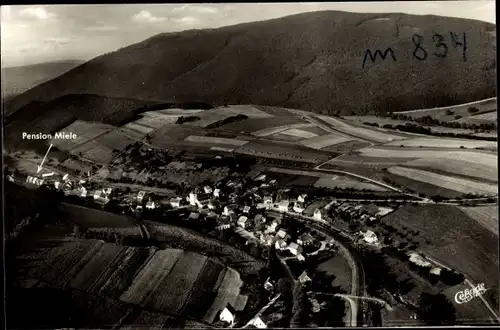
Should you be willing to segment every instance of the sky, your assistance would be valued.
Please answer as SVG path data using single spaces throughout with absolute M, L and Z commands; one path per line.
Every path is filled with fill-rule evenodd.
M 196 29 L 214 28 L 241 23 L 276 18 L 299 13 L 323 10 L 336 10 L 352 12 L 381 13 L 395 12 L 422 15 L 431 14 L 445 16 L 476 19 L 496 24 L 495 15 L 495 1 L 485 0 L 474 1 L 423 1 L 353 2 L 315 3 L 311 2 L 297 3 L 239 3 L 167 4 L 122 4 L 100 5 L 43 5 L 23 6 L 13 5 L 1 7 L 1 67 L 22 65 L 70 59 L 89 60 L 95 57 L 141 41 L 159 33 Z

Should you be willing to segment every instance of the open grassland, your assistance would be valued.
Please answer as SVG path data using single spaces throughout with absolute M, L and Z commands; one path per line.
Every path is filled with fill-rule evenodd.
M 179 115 L 190 116 L 200 112 L 205 111 L 206 110 L 200 109 L 189 109 L 173 108 L 169 108 L 171 109 L 166 109 L 162 110 L 147 112 L 148 113 L 158 113 L 168 115 Z
M 418 147 L 428 147 L 451 148 L 487 148 L 495 150 L 497 149 L 497 141 L 470 140 L 466 139 L 450 138 L 416 138 L 414 139 L 408 139 L 403 141 L 399 141 L 393 142 L 386 144 L 389 146 Z
M 334 129 L 340 132 L 363 139 L 374 142 L 381 143 L 400 140 L 404 140 L 406 138 L 404 136 L 385 131 L 381 129 L 370 128 L 365 126 L 358 125 L 354 123 L 348 123 L 340 119 L 326 116 L 315 116 L 329 125 Z
M 222 126 L 225 130 L 235 132 L 243 132 L 248 134 L 256 132 L 261 130 L 270 129 L 270 131 L 267 136 L 280 131 L 272 131 L 272 128 L 279 127 L 283 127 L 284 131 L 289 125 L 304 124 L 308 123 L 298 117 L 289 115 L 284 117 L 257 118 L 251 118 L 241 121 L 227 124 Z M 294 126 L 289 127 L 293 128 Z
M 424 158 L 407 162 L 404 166 L 432 170 L 446 173 L 462 175 L 467 177 L 480 179 L 497 182 L 498 180 L 498 168 L 497 164 L 491 164 L 468 161 L 457 159 L 453 157 L 449 157 L 445 154 L 440 158 Z
M 496 185 L 483 183 L 450 176 L 443 175 L 427 171 L 416 169 L 396 166 L 388 169 L 389 172 L 400 176 L 408 177 L 413 180 L 435 185 L 447 189 L 464 193 L 483 194 L 495 195 L 498 194 L 498 186 Z
M 298 161 L 310 163 L 325 162 L 334 155 L 328 155 L 328 153 L 318 152 L 314 152 L 314 150 L 307 151 L 305 147 L 300 148 L 297 146 L 280 145 L 276 143 L 262 143 L 258 141 L 253 141 L 240 147 L 235 150 L 236 153 L 244 154 L 258 157 Z
M 67 219 L 72 222 L 75 223 L 84 228 L 124 228 L 135 227 L 138 222 L 135 218 L 116 214 L 82 206 L 72 204 L 62 203 L 62 207 L 61 210 L 63 219 Z
M 348 155 L 343 155 L 332 160 L 330 163 L 363 164 L 379 164 L 383 165 L 398 164 L 404 164 L 415 159 L 411 158 L 407 158 L 401 157 L 402 158 L 394 157 L 376 157 L 366 156 L 354 154 L 346 154 Z
M 460 304 L 455 303 L 455 296 L 458 292 L 466 290 L 466 289 L 471 290 L 471 288 L 467 283 L 463 283 L 443 290 L 442 292 L 450 301 L 454 303 L 455 309 L 455 314 L 456 320 L 459 325 L 480 325 L 489 324 L 492 320 L 492 316 L 490 312 L 481 299 L 477 297 L 466 303 Z M 473 283 L 477 285 L 481 283 Z
M 254 105 L 254 107 L 263 111 L 274 116 L 291 116 L 292 112 L 289 109 L 281 107 L 268 106 L 258 105 Z
M 206 312 L 203 320 L 208 323 L 212 323 L 214 320 L 218 312 L 226 307 L 229 302 L 234 306 L 236 305 L 236 301 L 238 297 L 241 285 L 243 284 L 238 273 L 232 269 L 228 268 L 224 274 L 218 290 L 215 299 L 210 307 Z
M 166 277 L 162 278 L 151 296 L 145 304 L 152 309 L 170 313 L 171 314 L 178 315 L 185 304 L 190 293 L 207 260 L 207 257 L 193 252 L 185 251 L 175 264 Z
M 160 114 L 156 116 L 150 116 L 152 115 L 145 116 L 133 122 L 135 124 L 155 129 L 161 128 L 163 125 L 170 124 L 175 124 L 180 116 L 182 115 L 173 116 L 175 115 L 162 115 Z
M 460 207 L 460 209 L 466 213 L 470 217 L 475 220 L 481 225 L 483 226 L 494 234 L 498 236 L 499 232 L 499 225 L 498 208 L 498 204 L 493 206 L 487 206 L 465 207 Z
M 444 107 L 429 109 L 406 111 L 400 113 L 416 118 L 428 116 L 441 120 L 450 121 L 454 120 L 455 116 L 459 115 L 463 117 L 472 115 L 468 111 L 469 107 L 474 107 L 478 108 L 480 113 L 496 111 L 497 106 L 496 102 L 498 98 L 494 98 L 485 100 L 471 104 L 466 104 Z M 449 114 L 448 110 L 453 111 Z
M 156 291 L 160 282 L 168 275 L 176 263 L 185 251 L 178 249 L 168 249 L 166 250 L 159 250 L 151 257 L 146 265 L 142 269 L 126 292 L 121 295 L 120 299 L 125 302 L 136 304 L 141 306 L 145 306 L 149 299 Z
M 405 206 L 384 217 L 382 221 L 400 230 L 404 227 L 414 231 L 419 231 L 418 237 L 426 240 L 426 244 L 421 245 L 420 249 L 424 255 L 429 255 L 444 264 L 462 273 L 477 283 L 485 283 L 486 287 L 497 284 L 499 275 L 498 262 L 498 237 L 480 225 L 457 207 L 441 205 L 426 205 L 424 206 Z
M 242 146 L 249 142 L 250 141 L 239 140 L 235 139 L 221 138 L 217 137 L 201 136 L 191 135 L 187 137 L 186 136 L 185 141 L 197 143 L 207 144 L 214 145 L 212 144 L 217 144 L 233 146 Z
M 346 292 L 350 292 L 351 288 L 352 275 L 352 271 L 350 265 L 342 255 L 336 254 L 335 256 L 329 259 L 318 265 L 317 270 L 326 272 L 329 276 L 330 275 L 336 276 L 332 283 L 333 286 L 339 286 Z
M 335 134 L 325 134 L 327 135 L 318 136 L 310 138 L 306 140 L 301 141 L 300 144 L 310 148 L 317 149 L 321 149 L 342 143 L 353 140 L 352 138 Z
M 473 115 L 469 117 L 465 118 L 460 118 L 462 119 L 457 120 L 458 122 L 465 121 L 471 123 L 475 123 L 473 122 L 477 120 L 479 124 L 483 122 L 496 122 L 497 120 L 497 110 L 477 115 Z
M 303 138 L 296 136 L 291 135 L 287 135 L 283 133 L 284 131 L 268 136 L 266 136 L 265 139 L 280 141 L 292 143 L 296 143 L 302 140 L 303 140 Z
M 237 115 L 228 108 L 216 108 L 208 110 L 194 114 L 194 116 L 201 118 L 195 121 L 189 122 L 184 123 L 183 125 L 191 126 L 200 127 L 204 128 L 211 124 L 218 122 L 225 119 Z
M 318 126 L 309 126 L 311 127 L 306 127 L 302 128 L 302 130 L 310 132 L 315 134 L 318 136 L 320 136 L 329 134 L 331 133 L 322 128 Z

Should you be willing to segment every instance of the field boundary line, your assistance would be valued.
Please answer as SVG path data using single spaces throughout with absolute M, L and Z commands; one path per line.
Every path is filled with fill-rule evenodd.
M 407 111 L 393 112 L 395 114 L 406 114 L 414 112 L 420 112 L 434 110 L 443 110 L 450 109 L 455 107 L 471 105 L 476 104 L 483 102 L 493 100 L 498 98 L 496 97 L 491 97 L 493 98 L 489 98 L 475 101 L 471 102 L 454 105 L 450 106 L 421 109 L 411 110 Z

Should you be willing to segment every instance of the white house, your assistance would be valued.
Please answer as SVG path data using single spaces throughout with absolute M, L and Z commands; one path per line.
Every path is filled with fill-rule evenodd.
M 156 205 L 154 201 L 149 200 L 146 205 L 146 208 L 149 209 L 155 209 L 156 207 Z
M 233 325 L 234 321 L 234 316 L 232 312 L 226 307 L 220 314 L 219 319 L 220 317 L 220 321 L 227 323 L 231 326 Z
M 298 280 L 302 283 L 308 282 L 311 281 L 311 278 L 308 276 L 306 271 L 304 271 L 298 278 Z
M 306 260 L 303 254 L 298 254 L 297 256 L 297 260 L 300 261 L 305 261 Z
M 211 194 L 213 191 L 211 187 L 209 186 L 205 186 L 204 188 L 204 192 L 207 194 Z
M 287 235 L 286 229 L 285 231 L 282 227 L 277 233 L 276 236 L 282 239 L 284 239 Z
M 440 276 L 439 275 L 441 274 L 442 268 L 438 267 L 436 267 L 430 270 L 431 275 L 432 274 Z
M 265 290 L 270 291 L 272 290 L 274 286 L 273 285 L 270 281 L 270 278 L 269 278 L 265 280 L 264 286 Z
M 69 177 L 69 174 L 65 174 L 62 179 L 63 181 L 67 181 Z
M 215 190 L 214 188 L 213 195 L 215 197 L 220 197 L 220 189 L 216 188 Z
M 429 267 L 433 265 L 421 256 L 417 253 L 409 253 L 410 258 L 409 260 L 414 263 L 422 267 Z
M 261 329 L 263 328 L 267 328 L 267 326 L 264 322 L 260 317 L 258 317 L 251 320 L 250 324 L 256 327 Z
M 237 223 L 240 227 L 245 228 L 246 224 L 246 223 L 248 219 L 246 216 L 240 216 L 237 222 Z
M 247 205 L 247 207 L 246 205 L 243 209 L 243 213 L 247 213 L 248 214 L 251 208 L 249 208 L 251 207 Z
M 82 197 L 86 197 L 87 195 L 87 191 L 85 187 L 81 187 L 79 190 L 80 192 L 80 196 Z
M 179 208 L 180 206 L 180 204 L 182 199 L 181 197 L 177 197 L 170 200 L 170 202 L 171 206 L 175 208 Z
M 262 174 L 258 176 L 255 180 L 256 181 L 262 181 L 266 179 L 266 175 L 264 174 Z
M 307 194 L 302 194 L 300 196 L 299 194 L 297 201 L 300 203 L 304 203 L 305 201 L 306 196 L 307 198 Z
M 270 233 L 274 233 L 275 232 L 278 225 L 279 224 L 275 221 L 272 221 L 270 225 L 266 227 L 265 233 L 270 234 Z
M 363 240 L 368 243 L 373 244 L 378 242 L 378 239 L 376 235 L 373 231 L 369 230 L 368 230 L 364 233 L 363 234 Z
M 109 188 L 105 188 L 104 187 L 103 192 L 106 196 L 112 195 L 111 194 L 113 190 L 112 188 L 108 187 Z
M 273 199 L 272 196 L 265 196 L 263 199 L 263 203 L 266 204 L 271 204 L 273 203 Z
M 282 239 L 277 239 L 279 240 L 276 240 L 275 244 L 275 248 L 278 250 L 282 250 L 286 248 L 287 247 L 287 243 Z
M 288 249 L 292 254 L 296 256 L 302 252 L 302 248 L 296 243 L 291 243 L 288 247 Z
M 285 200 L 281 201 L 278 205 L 278 207 L 279 211 L 283 212 L 287 212 L 289 207 L 290 202 L 288 200 Z
M 196 194 L 192 192 L 189 195 L 189 201 L 190 205 L 194 206 L 197 205 L 198 200 L 197 198 L 197 194 Z
M 191 220 L 198 220 L 200 215 L 199 213 L 191 212 L 188 219 Z
M 304 210 L 303 204 L 302 204 L 298 202 L 295 202 L 293 208 L 294 212 L 301 214 Z
M 303 246 L 308 245 L 314 242 L 315 238 L 310 235 L 306 233 L 302 233 L 297 239 L 297 242 L 298 244 Z
M 322 214 L 320 209 L 319 208 L 315 210 L 313 215 L 313 219 L 314 218 L 318 220 L 321 220 L 322 218 Z
M 141 191 L 138 192 L 137 199 L 138 202 L 141 203 L 146 194 L 146 192 L 141 190 Z
M 54 187 L 57 189 L 59 189 L 61 184 L 61 182 L 57 181 L 54 182 Z
M 102 194 L 102 191 L 100 190 L 96 190 L 93 194 L 94 199 L 97 199 L 101 198 Z

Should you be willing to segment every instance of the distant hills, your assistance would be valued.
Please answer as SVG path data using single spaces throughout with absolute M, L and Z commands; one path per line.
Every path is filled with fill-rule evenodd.
M 48 62 L 43 63 L 23 66 L 7 67 L 1 69 L 2 97 L 11 97 L 26 91 L 42 83 L 52 79 L 64 73 L 85 62 L 80 60 L 66 60 L 62 61 Z
M 216 105 L 229 104 L 258 104 L 300 109 L 324 114 L 357 115 L 391 111 L 399 111 L 456 104 L 496 96 L 495 25 L 481 21 L 435 16 L 421 16 L 402 14 L 369 14 L 332 11 L 319 11 L 259 22 L 248 23 L 216 29 L 195 30 L 157 35 L 144 41 L 95 58 L 8 101 L 5 110 L 7 114 L 18 111 L 33 101 L 50 101 L 69 94 L 90 94 L 111 97 L 124 97 L 144 100 L 201 101 Z M 415 32 L 424 37 L 423 45 L 428 55 L 424 62 L 413 58 L 412 53 L 416 48 L 411 38 Z M 384 61 L 379 55 L 374 64 L 369 58 L 364 69 L 363 62 L 367 49 L 384 51 L 391 46 L 397 60 L 393 61 L 389 53 Z M 447 58 L 436 57 L 433 52 L 443 52 L 443 47 L 436 48 L 432 39 L 435 33 L 441 33 L 448 46 Z M 462 60 L 462 48 L 451 42 L 450 32 L 456 33 L 460 42 L 464 32 L 467 37 L 467 62 Z

